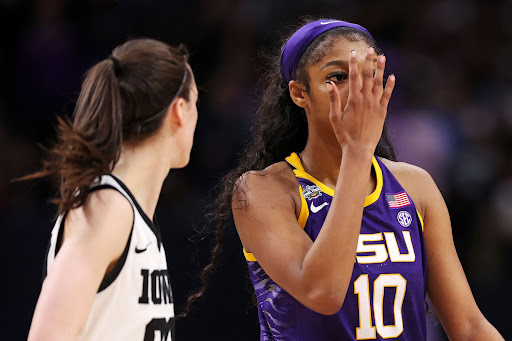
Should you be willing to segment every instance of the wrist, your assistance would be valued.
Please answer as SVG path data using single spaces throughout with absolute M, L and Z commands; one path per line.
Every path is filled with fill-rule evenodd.
M 372 159 L 374 154 L 374 150 L 371 148 L 364 146 L 360 145 L 357 145 L 353 146 L 347 146 L 342 148 L 342 159 L 349 158 L 352 162 L 356 161 L 363 162 L 371 162 Z

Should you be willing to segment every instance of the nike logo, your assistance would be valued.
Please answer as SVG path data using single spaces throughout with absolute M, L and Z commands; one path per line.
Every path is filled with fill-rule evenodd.
M 330 205 L 326 202 L 325 202 L 319 206 L 314 206 L 314 204 L 312 201 L 311 204 L 310 208 L 311 212 L 315 213 L 319 212 L 322 208 L 328 205 Z
M 147 250 L 148 246 L 152 243 L 151 242 L 149 243 L 144 247 L 146 248 L 141 249 L 137 248 L 137 245 L 135 248 L 135 253 L 141 253 Z
M 337 20 L 336 21 L 332 21 L 322 22 L 319 24 L 324 25 L 334 23 L 339 22 L 341 21 Z

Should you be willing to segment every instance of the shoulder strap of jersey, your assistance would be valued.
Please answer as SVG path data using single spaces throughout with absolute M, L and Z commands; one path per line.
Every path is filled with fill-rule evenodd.
M 299 156 L 297 153 L 293 153 L 285 159 L 287 163 L 291 165 L 294 168 L 293 171 L 297 178 L 302 178 L 308 180 L 319 187 L 325 193 L 332 197 L 334 196 L 334 189 L 327 186 L 323 183 L 315 178 L 304 170 Z M 376 178 L 376 187 L 373 193 L 365 198 L 365 207 L 368 206 L 377 201 L 381 193 L 383 186 L 383 176 L 382 171 L 380 165 L 380 160 L 374 156 L 372 158 L 372 165 L 375 172 Z
M 117 191 L 123 195 L 131 204 L 134 215 L 134 219 L 128 241 L 119 260 L 117 262 L 113 269 L 104 277 L 97 292 L 99 293 L 105 289 L 116 279 L 124 265 L 127 257 L 130 243 L 132 236 L 136 210 L 135 209 L 131 199 L 119 187 L 109 183 L 99 181 L 90 187 L 89 193 L 104 189 L 112 189 Z M 58 218 L 56 223 L 57 229 L 57 233 L 52 254 L 50 256 L 52 242 L 51 238 L 46 250 L 42 280 L 44 281 L 48 273 L 48 258 L 52 257 L 53 260 L 59 251 L 62 241 L 65 219 L 68 212 L 66 211 Z
M 122 194 L 126 196 L 128 200 L 132 203 L 132 205 L 147 225 L 153 232 L 157 238 L 158 248 L 160 249 L 162 244 L 162 240 L 160 232 L 155 217 L 152 219 L 149 218 L 140 206 L 138 202 L 127 186 L 116 176 L 112 174 L 102 176 L 101 181 L 102 183 L 109 184 L 117 188 Z
M 308 207 L 307 202 L 303 195 L 303 188 L 299 183 L 299 193 L 301 201 L 301 209 L 299 214 L 298 221 L 299 225 L 304 229 L 309 216 L 309 211 Z M 299 171 L 304 171 L 301 162 L 300 155 L 294 152 L 289 156 L 284 159 L 292 169 L 296 177 L 299 177 Z
M 302 166 L 301 160 L 299 154 L 294 152 L 289 155 L 291 156 L 286 157 L 285 160 L 290 166 L 293 170 L 297 169 L 298 170 L 304 170 Z
M 302 188 L 300 184 L 298 184 L 300 198 L 301 200 L 301 209 L 299 214 L 298 221 L 299 225 L 303 228 L 305 227 L 307 220 L 309 216 L 309 211 L 307 203 L 302 194 Z M 301 164 L 300 159 L 296 152 L 291 154 L 285 160 L 290 167 L 296 176 L 295 171 L 299 169 L 303 169 Z M 258 261 L 252 253 L 247 252 L 244 247 L 243 252 L 245 257 L 247 261 L 252 262 Z

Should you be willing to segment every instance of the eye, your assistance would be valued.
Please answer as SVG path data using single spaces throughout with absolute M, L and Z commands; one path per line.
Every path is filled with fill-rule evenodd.
M 342 82 L 348 79 L 348 75 L 346 72 L 338 71 L 333 73 L 332 73 L 327 76 L 327 80 L 329 80 L 335 83 L 338 82 Z

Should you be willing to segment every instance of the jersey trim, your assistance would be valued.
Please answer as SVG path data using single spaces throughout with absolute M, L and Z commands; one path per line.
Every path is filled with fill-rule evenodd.
M 309 209 L 306 201 L 302 194 L 302 188 L 299 184 L 299 193 L 301 200 L 301 208 L 300 213 L 298 219 L 298 224 L 304 229 L 308 218 L 309 216 Z M 249 252 L 247 252 L 244 247 L 243 252 L 245 257 L 247 261 L 255 262 L 257 260 L 253 254 Z
M 309 217 L 309 209 L 305 198 L 303 197 L 302 192 L 302 188 L 299 184 L 299 193 L 301 200 L 301 208 L 298 220 L 299 225 L 304 229 L 307 221 Z
M 291 166 L 296 177 L 300 177 L 308 180 L 319 186 L 322 191 L 332 197 L 334 196 L 334 190 L 316 179 L 304 171 L 300 158 L 297 153 L 293 153 L 284 160 Z M 372 164 L 375 170 L 377 183 L 374 191 L 365 198 L 364 207 L 366 207 L 377 201 L 380 196 L 383 186 L 383 180 L 382 171 L 374 155 L 372 158 Z M 301 208 L 298 220 L 299 225 L 304 229 L 309 216 L 309 209 L 306 201 L 302 194 L 302 188 L 299 184 L 299 190 L 301 201 Z M 243 248 L 244 255 L 247 261 L 251 261 L 252 262 L 257 261 L 253 254 L 248 252 Z
M 285 159 L 286 161 L 295 168 L 293 171 L 297 177 L 306 179 L 310 181 L 319 187 L 325 193 L 334 198 L 334 190 L 313 177 L 310 174 L 306 173 L 301 163 L 300 158 L 297 153 L 293 153 Z M 376 202 L 380 196 L 383 186 L 383 182 L 382 171 L 374 155 L 372 158 L 372 164 L 376 174 L 376 182 L 377 182 L 375 190 L 369 195 L 365 197 L 364 208 Z
M 51 246 L 51 237 L 50 239 L 47 246 L 44 259 L 43 269 L 42 276 L 42 281 L 43 283 L 47 275 L 48 267 L 48 259 L 49 253 Z
M 257 260 L 252 253 L 246 252 L 245 248 L 243 248 L 243 252 L 246 259 L 248 261 L 254 262 L 257 261 Z
M 121 256 L 112 270 L 106 275 L 104 277 L 98 289 L 97 294 L 109 287 L 115 280 L 119 275 L 126 261 L 129 249 L 129 247 L 131 244 L 132 235 L 135 222 L 135 212 L 133 212 L 134 215 L 131 229 L 129 238 Z M 64 212 L 59 228 L 57 237 L 56 242 L 54 258 L 55 259 L 61 247 L 65 221 L 68 212 Z M 112 189 L 116 191 L 125 197 L 118 189 L 113 186 L 107 184 L 103 184 L 90 188 L 89 193 L 104 189 Z M 51 239 L 46 254 L 43 272 L 43 282 L 47 275 L 47 265 L 51 242 Z M 131 205 L 133 211 L 133 206 Z
M 149 217 L 148 217 L 146 213 L 144 212 L 131 192 L 126 186 L 119 178 L 112 174 L 109 174 L 121 187 L 128 195 L 132 201 L 141 216 L 146 223 L 153 232 L 155 235 L 157 239 L 158 248 L 160 251 L 161 247 L 161 243 L 162 244 L 160 232 L 158 227 L 155 220 L 155 222 L 152 222 L 156 219 L 154 217 L 152 221 Z
M 133 222 L 131 232 L 124 250 L 123 253 L 112 270 L 104 277 L 97 292 L 97 294 L 109 287 L 115 280 L 119 275 L 125 264 L 127 257 L 132 238 L 134 224 Z M 135 223 L 135 218 L 134 221 Z
M 421 223 L 421 227 L 423 233 L 424 230 L 424 224 L 423 219 L 421 215 L 417 209 L 416 210 L 420 223 Z

